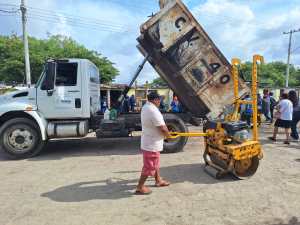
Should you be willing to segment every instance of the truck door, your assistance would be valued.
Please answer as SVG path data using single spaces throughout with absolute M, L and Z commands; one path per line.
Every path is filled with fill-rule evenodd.
M 46 83 L 49 82 L 49 76 L 47 80 L 47 71 L 41 84 L 37 89 L 38 109 L 47 119 L 56 118 L 54 119 L 73 118 L 78 118 L 82 117 L 82 99 L 81 80 L 79 64 L 76 62 L 63 61 L 63 62 L 58 61 L 56 64 L 54 79 L 53 89 L 49 89 Z

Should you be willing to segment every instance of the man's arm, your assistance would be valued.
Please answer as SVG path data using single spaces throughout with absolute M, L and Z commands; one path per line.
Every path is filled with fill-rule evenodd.
M 161 132 L 166 138 L 170 137 L 169 131 L 166 125 L 161 125 L 163 126 L 158 126 L 158 127 Z

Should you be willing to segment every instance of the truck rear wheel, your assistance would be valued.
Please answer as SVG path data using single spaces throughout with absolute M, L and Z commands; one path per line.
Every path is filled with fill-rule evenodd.
M 0 129 L 0 146 L 4 151 L 4 152 L 9 158 L 16 159 L 20 159 L 32 157 L 36 155 L 41 151 L 43 147 L 45 142 L 43 141 L 40 133 L 39 128 L 32 120 L 25 118 L 15 118 L 8 121 L 4 123 Z
M 168 139 L 164 140 L 164 146 L 163 153 L 174 153 L 182 151 L 188 139 L 188 137 L 179 137 L 175 139 Z M 171 132 L 188 132 L 188 130 L 186 126 L 182 120 L 177 116 L 173 114 L 165 114 L 164 116 L 166 124 L 168 128 Z

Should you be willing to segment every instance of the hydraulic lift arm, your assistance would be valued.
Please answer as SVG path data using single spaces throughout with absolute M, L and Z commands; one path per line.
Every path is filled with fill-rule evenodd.
M 120 107 L 122 104 L 125 98 L 125 97 L 128 93 L 134 83 L 142 70 L 149 57 L 146 55 L 142 62 L 138 67 L 131 81 L 128 86 L 124 89 L 121 95 L 118 100 L 117 106 Z

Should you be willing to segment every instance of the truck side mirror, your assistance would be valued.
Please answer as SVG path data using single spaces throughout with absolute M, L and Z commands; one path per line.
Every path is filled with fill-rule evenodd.
M 54 88 L 54 83 L 56 72 L 56 63 L 54 62 L 47 62 L 46 64 L 45 77 L 44 81 L 43 81 L 41 89 L 43 90 L 47 90 L 49 96 L 51 96 L 53 94 Z

